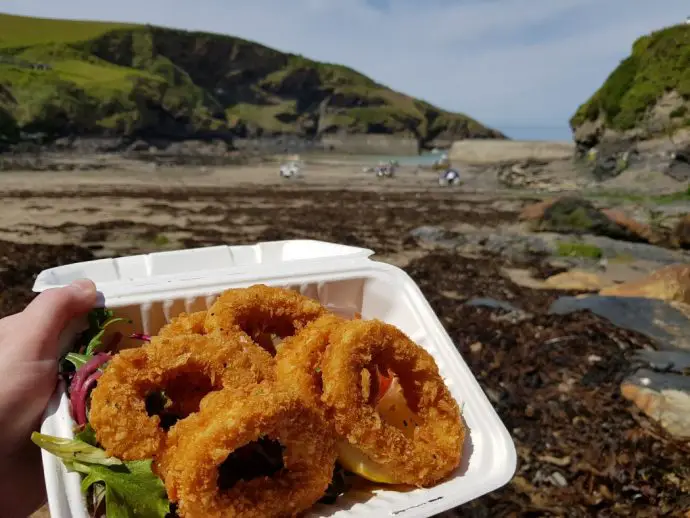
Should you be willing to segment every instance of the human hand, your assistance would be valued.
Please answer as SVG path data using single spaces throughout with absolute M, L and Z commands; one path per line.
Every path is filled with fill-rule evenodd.
M 31 432 L 36 430 L 57 382 L 59 351 L 58 339 L 60 334 L 71 319 L 85 314 L 95 306 L 97 298 L 95 285 L 90 280 L 80 280 L 67 287 L 48 290 L 38 295 L 22 312 L 0 319 L 0 501 L 3 505 L 3 517 L 26 517 L 46 499 L 41 466 L 40 449 L 30 442 Z

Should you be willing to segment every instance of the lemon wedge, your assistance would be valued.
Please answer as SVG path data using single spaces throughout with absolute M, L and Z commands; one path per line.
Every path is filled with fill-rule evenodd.
M 409 408 L 398 380 L 394 378 L 389 387 L 376 405 L 376 409 L 383 420 L 387 423 L 400 429 L 406 436 L 411 437 L 417 425 L 415 413 Z M 341 465 L 347 470 L 373 482 L 393 485 L 396 481 L 385 467 L 373 460 L 359 449 L 345 441 L 340 441 L 337 445 L 338 459 Z
M 344 469 L 370 481 L 378 483 L 388 484 L 392 484 L 396 482 L 392 477 L 385 467 L 374 461 L 361 451 L 345 441 L 339 441 L 337 445 L 338 460 Z

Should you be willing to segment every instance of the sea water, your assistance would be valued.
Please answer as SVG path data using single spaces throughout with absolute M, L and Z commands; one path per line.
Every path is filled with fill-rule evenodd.
M 304 153 L 301 158 L 313 163 L 328 163 L 349 164 L 367 166 L 374 166 L 391 161 L 397 161 L 401 166 L 412 167 L 423 167 L 430 166 L 443 155 L 443 150 L 436 152 L 427 152 L 417 155 L 368 155 L 346 154 L 330 153 L 326 154 L 322 153 Z

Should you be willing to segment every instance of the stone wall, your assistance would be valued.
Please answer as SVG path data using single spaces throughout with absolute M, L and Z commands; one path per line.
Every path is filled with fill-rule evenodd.
M 453 142 L 450 153 L 450 159 L 454 162 L 470 164 L 484 164 L 504 162 L 519 162 L 529 160 L 557 160 L 571 158 L 575 153 L 575 143 L 565 142 L 531 141 L 516 141 L 485 139 L 469 139 Z

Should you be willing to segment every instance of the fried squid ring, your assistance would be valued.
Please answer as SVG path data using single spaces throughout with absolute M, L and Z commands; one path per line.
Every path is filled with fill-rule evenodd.
M 289 389 L 295 391 L 318 408 L 324 408 L 321 399 L 322 390 L 321 369 L 321 359 L 328 345 L 332 331 L 346 320 L 331 314 L 326 314 L 308 325 L 297 334 L 285 340 L 276 355 L 276 377 L 278 382 Z
M 277 352 L 272 340 L 272 335 L 284 338 L 295 335 L 299 330 L 327 312 L 320 303 L 294 291 L 262 285 L 254 285 L 247 288 L 229 290 L 220 295 L 209 310 L 205 323 L 206 331 L 242 331 L 258 344 L 272 354 Z
M 396 482 L 420 486 L 429 486 L 446 477 L 459 465 L 465 432 L 458 407 L 440 375 L 433 357 L 394 326 L 373 319 L 373 321 L 350 321 L 340 326 L 331 333 L 330 343 L 322 359 L 323 400 L 332 415 L 336 432 L 342 438 L 389 471 Z M 366 394 L 356 388 L 362 386 L 362 372 L 371 371 L 374 366 L 382 372 L 392 371 L 398 378 L 408 404 L 419 419 L 412 438 L 408 438 L 401 430 L 383 420 Z
M 167 324 L 161 328 L 157 335 L 159 337 L 175 337 L 181 335 L 196 334 L 201 335 L 206 334 L 204 324 L 207 314 L 205 310 L 188 314 L 186 313 L 181 313 L 175 317 Z
M 125 460 L 147 459 L 159 455 L 164 447 L 167 432 L 160 416 L 152 408 L 152 399 L 160 402 L 161 413 L 181 419 L 198 409 L 201 399 L 209 393 L 227 387 L 250 389 L 263 380 L 273 378 L 273 360 L 267 353 L 248 341 L 244 335 L 189 335 L 172 338 L 154 337 L 150 345 L 122 351 L 113 358 L 105 370 L 92 394 L 90 420 L 98 441 L 110 455 Z
M 166 488 L 171 501 L 177 503 L 180 516 L 217 518 L 238 516 L 259 517 L 295 516 L 312 506 L 324 493 L 331 480 L 336 456 L 333 436 L 319 413 L 295 394 L 282 391 L 274 384 L 261 384 L 249 396 L 239 397 L 231 390 L 218 392 L 205 399 L 200 411 L 174 427 L 171 433 L 171 440 L 177 436 L 178 449 L 171 462 L 165 480 Z M 236 476 L 228 488 L 218 489 L 224 464 L 243 447 L 261 440 L 278 441 L 282 449 L 282 467 L 269 476 L 264 475 L 246 480 Z

